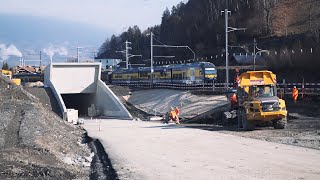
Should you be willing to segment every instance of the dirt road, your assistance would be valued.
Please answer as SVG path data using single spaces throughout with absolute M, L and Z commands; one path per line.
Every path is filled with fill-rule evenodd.
M 217 132 L 204 131 L 200 129 L 187 128 L 183 125 L 165 125 L 158 123 L 135 121 L 103 120 L 100 124 L 102 131 L 99 131 L 99 123 L 89 120 L 85 122 L 84 127 L 88 132 L 89 136 L 99 139 L 105 148 L 120 179 L 320 179 L 320 151 L 306 148 L 275 143 L 253 139 L 230 135 Z

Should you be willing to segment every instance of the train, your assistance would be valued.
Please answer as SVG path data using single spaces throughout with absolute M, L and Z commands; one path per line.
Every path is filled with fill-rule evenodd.
M 151 83 L 151 81 L 154 83 L 180 84 L 194 84 L 207 83 L 211 82 L 216 81 L 217 77 L 217 72 L 216 68 L 214 64 L 209 62 L 193 62 L 195 63 L 182 64 L 159 66 L 155 66 L 153 70 L 153 78 L 151 78 L 151 67 L 144 67 L 125 69 L 117 69 L 111 72 L 109 71 L 102 71 L 101 76 L 102 81 L 112 84 L 129 83 Z
M 35 82 L 39 81 L 43 82 L 44 80 L 44 74 L 42 73 L 25 73 L 21 74 L 13 74 L 13 76 L 11 77 L 21 79 L 22 82 Z

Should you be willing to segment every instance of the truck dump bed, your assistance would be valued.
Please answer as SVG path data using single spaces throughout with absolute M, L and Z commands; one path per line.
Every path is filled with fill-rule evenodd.
M 241 87 L 257 85 L 269 85 L 276 84 L 276 75 L 274 74 L 270 71 L 249 71 L 244 73 L 239 76 L 239 86 Z

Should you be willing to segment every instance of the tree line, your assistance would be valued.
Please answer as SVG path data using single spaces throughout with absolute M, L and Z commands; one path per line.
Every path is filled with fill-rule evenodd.
M 233 27 L 243 27 L 248 29 L 245 32 L 239 31 L 229 33 L 229 44 L 235 46 L 241 46 L 241 49 L 235 49 L 239 51 L 253 52 L 253 38 L 258 39 L 259 45 L 264 48 L 284 48 L 287 44 L 280 44 L 286 42 L 273 41 L 271 40 L 298 34 L 306 34 L 305 36 L 311 40 L 302 40 L 302 47 L 304 41 L 319 46 L 320 12 L 320 2 L 316 0 L 309 0 L 303 3 L 298 0 L 198 0 L 190 0 L 186 3 L 182 2 L 163 12 L 161 24 L 141 31 L 138 26 L 129 27 L 128 30 L 117 36 L 113 35 L 104 42 L 101 46 L 98 53 L 97 58 L 124 58 L 123 54 L 115 52 L 124 49 L 124 42 L 127 40 L 132 42 L 130 54 L 142 54 L 142 57 L 131 58 L 131 64 L 146 64 L 151 63 L 146 59 L 150 58 L 150 38 L 146 35 L 152 31 L 155 35 L 155 44 L 180 45 L 188 46 L 196 52 L 197 57 L 208 57 L 225 51 L 225 22 L 224 17 L 221 13 L 227 6 L 231 13 L 229 21 L 229 25 Z M 175 56 L 175 59 L 160 58 L 154 60 L 159 61 L 185 60 L 193 58 L 192 53 L 187 49 L 165 48 L 154 48 L 154 55 L 169 56 Z

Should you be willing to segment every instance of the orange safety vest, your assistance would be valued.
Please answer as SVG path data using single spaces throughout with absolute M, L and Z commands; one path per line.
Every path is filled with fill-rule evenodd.
M 171 119 L 175 119 L 177 115 L 175 110 L 172 110 L 170 113 L 170 117 Z
M 237 98 L 235 92 L 231 97 L 231 106 L 233 106 L 237 104 Z
M 180 114 L 180 109 L 176 108 L 175 111 L 177 116 L 178 115 Z
M 297 100 L 298 96 L 298 89 L 296 88 L 294 88 L 292 94 L 292 98 L 295 100 Z

